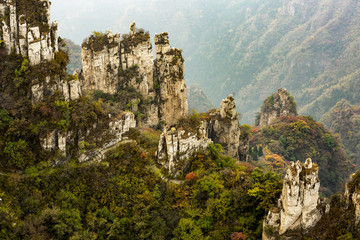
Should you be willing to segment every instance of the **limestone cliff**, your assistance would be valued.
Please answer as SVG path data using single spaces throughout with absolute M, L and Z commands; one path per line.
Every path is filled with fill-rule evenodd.
M 320 199 L 319 194 L 320 182 L 318 176 L 318 168 L 317 164 L 313 163 L 311 159 L 307 159 L 305 164 L 301 164 L 298 160 L 295 164 L 294 161 L 289 167 L 285 176 L 282 193 L 278 203 L 278 206 L 271 209 L 264 222 L 263 239 L 303 239 L 303 235 L 309 232 L 316 224 L 320 220 L 324 213 L 329 211 L 329 206 L 325 206 Z
M 170 47 L 167 33 L 163 33 L 155 36 L 156 60 L 153 59 L 153 51 L 150 39 L 150 35 L 141 29 L 137 29 L 135 23 L 132 23 L 130 27 L 130 34 L 125 34 L 121 36 L 119 34 L 113 35 L 109 30 L 106 34 L 95 33 L 84 42 L 82 46 L 82 51 L 83 73 L 82 84 L 84 92 L 88 92 L 96 90 L 100 90 L 106 93 L 115 94 L 125 90 L 132 89 L 141 95 L 137 97 L 129 100 L 129 102 L 136 101 L 142 104 L 146 103 L 144 114 L 146 119 L 144 123 L 151 126 L 158 125 L 160 121 L 164 121 L 169 124 L 175 124 L 179 118 L 184 117 L 187 113 L 188 109 L 184 76 L 184 61 L 180 50 Z
M 222 100 L 221 105 L 219 110 L 211 110 L 209 113 L 209 120 L 205 123 L 206 127 L 206 136 L 216 143 L 221 144 L 224 149 L 224 153 L 242 161 L 247 161 L 247 154 L 249 146 L 248 135 L 244 133 L 240 126 L 238 115 L 236 109 L 234 98 L 230 95 L 226 99 Z
M 54 59 L 54 55 L 58 50 L 58 45 L 57 22 L 51 22 L 50 17 L 50 4 L 49 0 L 34 1 L 32 0 L 2 0 L 0 3 L 0 41 L 4 46 L 8 53 L 15 51 L 15 53 L 20 54 L 24 57 L 28 57 L 31 65 L 39 64 L 40 62 Z
M 170 129 L 165 128 L 160 138 L 158 149 L 156 156 L 159 162 L 164 168 L 168 170 L 170 174 L 176 176 L 179 172 L 184 170 L 186 166 L 185 160 L 189 159 L 194 152 L 206 150 L 208 146 L 212 141 L 205 136 L 205 129 L 202 123 L 197 127 L 196 131 L 190 131 L 179 124 L 178 129 L 174 127 Z
M 292 116 L 297 116 L 296 104 L 293 97 L 288 93 L 286 89 L 280 88 L 277 92 L 265 100 L 260 113 L 257 117 L 255 125 L 261 126 L 269 126 L 273 120 L 281 117 Z

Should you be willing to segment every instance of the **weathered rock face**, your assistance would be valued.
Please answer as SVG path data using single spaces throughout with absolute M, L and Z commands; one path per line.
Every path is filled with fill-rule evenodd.
M 264 126 L 269 126 L 273 120 L 274 120 L 281 117 L 290 116 L 295 116 L 297 115 L 296 104 L 294 101 L 293 97 L 288 93 L 286 89 L 280 88 L 277 92 L 265 100 L 261 110 L 261 112 L 259 116 L 255 125 Z
M 155 36 L 156 56 L 156 60 L 153 59 L 153 52 L 149 34 L 141 30 L 137 30 L 134 22 L 130 27 L 130 34 L 120 37 L 120 34 L 113 35 L 110 31 L 103 35 L 99 34 L 91 36 L 82 46 L 83 77 L 82 81 L 83 91 L 87 92 L 95 90 L 101 90 L 107 93 L 114 94 L 120 91 L 131 88 L 141 95 L 142 101 L 147 102 L 146 117 L 145 124 L 152 126 L 156 125 L 161 121 L 165 121 L 170 125 L 176 123 L 178 119 L 186 115 L 188 110 L 185 81 L 184 78 L 184 61 L 181 55 L 181 51 L 170 47 L 167 33 L 160 34 Z
M 136 122 L 135 117 L 133 113 L 128 112 L 119 117 L 115 118 L 110 121 L 108 129 L 106 132 L 102 132 L 102 135 L 96 138 L 107 138 L 110 136 L 112 136 L 109 141 L 105 141 L 105 142 L 100 148 L 93 151 L 87 151 L 83 153 L 79 156 L 79 162 L 92 161 L 102 161 L 105 157 L 105 153 L 110 150 L 123 140 L 123 135 L 131 129 L 136 127 Z M 78 142 L 81 143 L 81 141 Z
M 101 161 L 104 157 L 106 152 L 123 140 L 123 135 L 131 129 L 136 127 L 136 121 L 133 113 L 128 112 L 121 115 L 122 116 L 113 117 L 109 120 L 108 126 L 103 129 L 96 129 L 99 127 L 95 124 L 94 126 L 88 128 L 86 132 L 69 132 L 65 133 L 55 130 L 49 132 L 40 137 L 40 143 L 43 149 L 50 152 L 55 151 L 59 151 L 62 157 L 68 156 L 69 148 L 76 144 L 79 145 L 80 154 L 79 152 L 79 162 L 92 161 Z M 88 141 L 88 139 L 98 143 L 99 148 L 95 150 L 86 150 L 83 145 Z
M 199 151 L 206 150 L 208 146 L 212 141 L 205 136 L 205 127 L 201 124 L 196 132 L 189 132 L 185 130 L 181 129 L 172 128 L 169 130 L 165 128 L 160 138 L 159 145 L 157 153 L 157 157 L 161 165 L 167 169 L 168 169 L 170 174 L 175 175 L 180 171 L 184 170 L 186 166 L 183 161 L 190 158 L 194 152 Z
M 318 176 L 318 166 L 311 161 L 311 159 L 307 159 L 304 165 L 299 162 L 299 161 L 291 165 L 287 171 L 284 181 L 282 193 L 276 208 L 272 208 L 264 222 L 264 226 L 263 239 L 302 239 L 302 236 L 314 227 L 324 214 L 319 195 L 320 182 Z
M 207 137 L 213 140 L 214 142 L 222 145 L 226 154 L 231 156 L 242 161 L 247 161 L 247 154 L 249 146 L 249 140 L 243 133 L 241 129 L 235 105 L 234 99 L 231 95 L 224 99 L 221 103 L 220 110 L 216 110 L 210 111 L 210 118 L 206 124 L 206 133 Z
M 103 40 L 107 40 L 109 44 L 100 46 L 96 50 L 90 47 L 92 43 L 96 41 L 95 39 L 89 39 L 87 44 L 83 44 L 82 51 L 83 74 L 84 78 L 82 79 L 84 92 L 95 90 L 101 90 L 105 92 L 113 94 L 116 92 L 118 85 L 118 80 L 119 68 L 121 63 L 120 58 L 120 34 L 113 36 L 112 32 L 107 32 L 105 36 L 102 36 Z
M 4 17 L 0 25 L 0 40 L 2 40 L 5 48 L 9 54 L 13 49 L 16 53 L 20 54 L 24 57 L 28 57 L 30 64 L 34 65 L 38 64 L 42 61 L 46 61 L 54 59 L 54 55 L 58 50 L 58 45 L 57 22 L 51 22 L 50 17 L 50 2 L 47 0 L 34 1 L 34 4 L 45 11 L 41 13 L 44 20 L 40 23 L 31 21 L 34 19 L 26 11 L 25 6 L 20 6 L 23 2 L 16 0 L 0 1 L 0 18 Z

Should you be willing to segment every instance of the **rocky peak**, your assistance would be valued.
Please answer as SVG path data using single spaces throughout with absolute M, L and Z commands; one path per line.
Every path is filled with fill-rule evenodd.
M 235 100 L 232 95 L 229 95 L 226 99 L 222 100 L 220 107 L 220 116 L 223 118 L 237 119 L 237 115 L 235 101 L 233 100 Z
M 293 97 L 288 93 L 286 89 L 280 88 L 276 93 L 269 97 L 265 100 L 263 106 L 262 106 L 260 115 L 258 115 L 256 125 L 263 126 L 269 126 L 273 120 L 281 117 L 292 116 L 297 116 L 296 104 Z
M 234 99 L 230 94 L 227 98 L 222 100 L 220 110 L 212 110 L 208 113 L 209 115 L 209 119 L 206 123 L 207 132 L 207 136 L 215 142 L 222 145 L 224 149 L 225 154 L 229 155 L 233 157 L 242 161 L 247 161 L 247 154 L 249 146 L 249 137 L 241 128 L 236 110 L 236 107 Z
M 155 36 L 155 44 L 157 52 L 155 62 L 153 58 L 153 50 L 149 34 L 142 29 L 137 29 L 135 23 L 130 24 L 130 34 L 124 34 L 121 38 L 119 34 L 114 35 L 109 32 L 105 34 L 95 32 L 83 43 L 82 48 L 83 75 L 82 82 L 83 90 L 86 92 L 97 90 L 101 90 L 107 93 L 116 94 L 130 88 L 135 90 L 139 95 L 134 99 L 130 99 L 129 102 L 136 101 L 146 105 L 144 114 L 146 118 L 142 124 L 153 126 L 158 124 L 163 121 L 171 125 L 176 123 L 178 119 L 185 116 L 188 112 L 188 108 L 184 75 L 184 60 L 182 56 L 181 50 L 170 47 L 167 33 L 163 33 Z
M 50 23 L 50 2 L 47 0 L 36 1 L 32 0 L 7 0 L 0 2 L 0 19 L 4 19 L 0 23 L 0 39 L 7 52 L 15 51 L 16 53 L 28 58 L 31 65 L 35 65 L 40 63 L 43 61 L 48 61 L 54 59 L 54 55 L 58 50 L 58 45 L 57 22 Z M 45 9 L 41 14 L 39 9 Z
M 282 193 L 278 203 L 278 206 L 270 210 L 268 215 L 264 222 L 264 228 L 263 239 L 289 239 L 288 237 L 292 237 L 291 239 L 302 239 L 302 235 L 308 232 L 321 218 L 324 213 L 321 207 L 322 204 L 319 197 L 320 181 L 318 177 L 318 164 L 313 163 L 311 159 L 307 159 L 305 163 L 303 164 L 298 161 L 291 164 L 288 169 L 285 176 Z

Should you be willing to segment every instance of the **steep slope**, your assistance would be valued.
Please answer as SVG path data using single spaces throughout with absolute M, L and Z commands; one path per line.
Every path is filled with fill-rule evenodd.
M 81 46 L 78 45 L 69 39 L 63 39 L 63 40 L 66 45 L 65 49 L 66 49 L 69 55 L 69 63 L 67 66 L 67 71 L 69 74 L 73 74 L 76 69 L 80 70 L 82 69 L 81 54 Z
M 344 100 L 340 100 L 327 114 L 325 114 L 322 120 L 324 123 L 333 133 L 338 134 L 347 151 L 348 154 L 359 169 L 360 165 L 360 108 L 357 106 L 350 105 L 348 101 Z

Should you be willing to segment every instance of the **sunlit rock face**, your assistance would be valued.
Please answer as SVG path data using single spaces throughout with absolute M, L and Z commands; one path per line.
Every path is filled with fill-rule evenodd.
M 55 54 L 58 50 L 58 43 L 57 22 L 51 22 L 50 17 L 50 2 L 47 0 L 36 1 L 44 10 L 42 14 L 42 21 L 34 23 L 32 22 L 27 22 L 27 20 L 32 18 L 18 11 L 19 4 L 24 4 L 20 1 L 10 0 L 0 1 L 0 17 L 4 18 L 0 24 L 0 40 L 2 40 L 8 54 L 14 51 L 18 54 L 20 54 L 24 57 L 28 57 L 31 66 L 41 63 L 43 61 L 48 61 L 54 59 Z M 38 14 L 36 13 L 30 13 L 24 12 L 27 14 Z
M 181 128 L 177 129 L 174 127 L 170 129 L 165 128 L 160 138 L 159 144 L 157 152 L 157 158 L 159 162 L 164 168 L 168 170 L 171 175 L 175 176 L 181 172 L 186 168 L 186 163 L 185 161 L 191 157 L 194 152 L 207 150 L 208 146 L 212 141 L 205 136 L 205 129 L 202 123 L 195 131 L 188 131 Z
M 88 151 L 84 152 L 79 155 L 79 162 L 92 161 L 101 162 L 105 157 L 105 153 L 115 146 L 123 140 L 123 135 L 131 129 L 136 127 L 136 122 L 135 117 L 133 113 L 128 112 L 124 113 L 120 116 L 115 117 L 110 120 L 107 131 L 103 132 L 95 138 L 101 139 L 105 139 L 109 138 L 109 140 L 105 140 L 100 147 L 93 151 Z M 78 144 L 80 144 L 86 137 L 90 135 L 88 131 L 80 138 Z M 97 125 L 92 128 L 97 129 Z M 108 137 L 111 136 L 111 138 Z
M 324 214 L 322 210 L 319 194 L 320 182 L 318 176 L 318 165 L 313 163 L 311 159 L 307 159 L 305 163 L 303 164 L 298 161 L 290 166 L 285 176 L 282 193 L 278 203 L 278 206 L 270 210 L 268 215 L 264 222 L 264 226 L 263 239 L 302 239 L 303 234 L 305 234 L 314 227 Z
M 241 129 L 234 99 L 231 95 L 226 98 L 222 100 L 219 110 L 211 110 L 209 113 L 209 119 L 206 123 L 207 137 L 213 140 L 214 142 L 222 145 L 224 149 L 224 153 L 242 161 L 247 161 L 247 154 L 249 146 L 249 139 L 245 137 Z
M 188 106 L 185 81 L 184 76 L 184 60 L 182 56 L 181 50 L 169 46 L 168 33 L 163 33 L 155 36 L 156 55 L 155 66 L 155 72 L 154 74 L 155 80 L 159 87 L 158 95 L 160 119 L 170 125 L 175 124 L 179 118 L 184 117 L 188 112 Z
M 259 118 L 259 122 L 256 124 L 262 127 L 263 126 L 269 126 L 273 120 L 278 119 L 276 118 L 291 116 L 295 116 L 297 115 L 296 104 L 294 101 L 293 97 L 288 93 L 286 89 L 280 88 L 277 92 L 264 101 Z
M 180 50 L 170 47 L 167 33 L 163 33 L 155 36 L 156 60 L 153 59 L 153 50 L 149 34 L 145 32 L 141 29 L 137 29 L 135 23 L 130 24 L 130 34 L 125 34 L 121 36 L 118 34 L 114 35 L 109 31 L 103 35 L 99 34 L 91 37 L 82 45 L 83 76 L 82 81 L 83 91 L 88 92 L 96 90 L 100 90 L 106 93 L 115 94 L 121 91 L 131 88 L 141 95 L 142 101 L 147 101 L 146 120 L 144 124 L 154 126 L 163 121 L 170 125 L 175 124 L 177 120 L 186 115 L 188 111 L 188 106 L 186 94 L 186 87 L 184 77 L 184 60 Z

